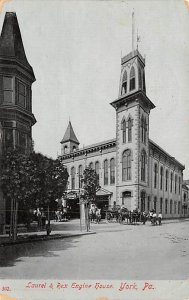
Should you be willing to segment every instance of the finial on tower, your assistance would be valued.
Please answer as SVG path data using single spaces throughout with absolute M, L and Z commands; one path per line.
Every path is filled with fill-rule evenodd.
M 134 43 L 135 29 L 135 19 L 134 14 L 134 10 L 133 8 L 132 17 L 132 52 L 134 52 L 135 48 L 134 50 L 135 46 Z
M 138 34 L 138 28 L 137 30 L 137 51 L 138 49 L 138 45 L 141 40 L 139 35 Z

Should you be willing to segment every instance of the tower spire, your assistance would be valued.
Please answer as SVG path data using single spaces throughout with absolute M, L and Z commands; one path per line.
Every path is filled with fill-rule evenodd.
M 135 46 L 134 43 L 135 29 L 135 21 L 134 10 L 133 8 L 132 17 L 132 52 L 134 52 L 135 48 L 134 50 Z

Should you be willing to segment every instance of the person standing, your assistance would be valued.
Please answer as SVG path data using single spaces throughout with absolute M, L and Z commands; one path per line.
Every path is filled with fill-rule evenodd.
M 163 213 L 159 212 L 158 217 L 158 222 L 160 226 L 162 223 L 162 214 Z

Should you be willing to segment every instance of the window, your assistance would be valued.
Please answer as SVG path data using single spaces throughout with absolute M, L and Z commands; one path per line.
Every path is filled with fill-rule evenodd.
M 130 72 L 130 91 L 134 90 L 135 88 L 135 71 L 133 65 Z
M 139 84 L 139 88 L 142 89 L 142 75 L 140 67 L 139 66 L 138 71 Z
M 104 163 L 104 185 L 108 185 L 108 160 L 105 160 Z
M 125 71 L 123 75 L 122 86 L 121 95 L 123 95 L 127 93 L 127 72 Z
M 168 201 L 169 200 L 165 199 L 165 214 L 169 213 L 168 212 Z
M 170 200 L 170 214 L 172 214 L 172 200 Z
M 72 149 L 74 149 L 71 151 L 76 152 L 76 146 L 74 145 Z
M 157 165 L 155 162 L 154 167 L 154 188 L 157 188 Z
M 177 175 L 175 175 L 175 195 L 177 192 Z
M 181 202 L 179 200 L 178 205 L 178 214 L 180 214 Z
M 141 180 L 144 181 L 146 180 L 146 153 L 144 149 L 141 154 Z
M 123 139 L 123 143 L 126 143 L 126 123 L 125 118 L 122 123 L 122 129 Z
M 3 77 L 3 91 L 4 103 L 12 103 L 13 101 L 13 79 L 12 77 L 4 76 Z
M 186 193 L 184 193 L 184 202 L 186 202 Z
M 147 126 L 146 119 L 142 114 L 141 121 L 141 139 L 144 144 L 146 144 L 147 136 Z
M 154 208 L 155 212 L 157 208 L 157 199 L 158 198 L 154 197 Z
M 169 190 L 168 189 L 168 177 L 169 173 L 168 175 L 168 170 L 166 170 L 166 178 L 165 187 L 165 191 Z
M 99 162 L 97 162 L 99 161 L 95 162 L 95 171 L 97 176 L 98 184 L 99 182 Z
M 149 212 L 150 210 L 150 196 L 148 196 L 147 209 Z
M 163 198 L 160 198 L 160 210 L 162 213 L 163 209 Z
M 79 188 L 82 188 L 82 184 L 83 172 L 83 168 L 81 164 L 79 167 L 78 173 L 79 177 Z
M 177 203 L 178 202 L 174 201 L 174 214 L 176 214 L 177 210 Z
M 179 176 L 179 194 L 180 196 L 181 186 L 181 178 Z
M 131 151 L 128 149 L 124 151 L 122 157 L 122 179 L 123 181 L 130 180 L 131 180 Z
M 130 117 L 129 116 L 128 123 L 128 142 L 131 142 L 132 140 L 132 121 Z
M 65 145 L 64 148 L 64 154 L 67 154 L 67 145 Z
M 163 168 L 161 165 L 160 172 L 160 188 L 162 191 L 163 187 Z
M 89 168 L 92 169 L 93 169 L 93 163 L 92 161 L 89 165 Z
M 19 80 L 18 85 L 18 104 L 20 104 L 20 105 L 25 107 L 26 103 L 26 89 L 25 85 L 21 82 Z
M 145 210 L 145 198 L 146 194 L 145 191 L 142 191 L 141 194 L 141 212 L 144 212 Z
M 71 189 L 75 189 L 75 169 L 73 166 L 71 169 Z
M 170 182 L 170 191 L 172 194 L 173 181 L 173 173 L 171 171 Z
M 113 157 L 110 161 L 110 184 L 114 184 L 115 182 L 115 160 Z

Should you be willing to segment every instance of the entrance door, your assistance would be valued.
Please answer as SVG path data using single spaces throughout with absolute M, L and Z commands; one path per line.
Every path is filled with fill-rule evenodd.
M 123 191 L 122 198 L 122 205 L 130 211 L 131 211 L 131 192 L 129 191 L 125 191 L 124 193 Z

